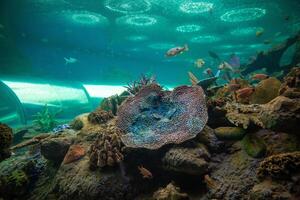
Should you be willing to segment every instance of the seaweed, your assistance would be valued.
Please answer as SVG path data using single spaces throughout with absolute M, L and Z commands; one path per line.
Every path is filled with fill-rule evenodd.
M 48 132 L 52 130 L 58 123 L 56 120 L 57 115 L 62 111 L 60 110 L 56 112 L 55 113 L 50 111 L 46 103 L 42 111 L 38 112 L 34 117 L 35 117 L 35 120 L 33 120 L 33 123 L 37 125 L 41 131 L 46 132 Z

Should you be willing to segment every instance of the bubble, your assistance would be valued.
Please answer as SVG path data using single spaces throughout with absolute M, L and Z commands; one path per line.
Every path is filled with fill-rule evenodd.
M 190 14 L 198 14 L 210 11 L 213 7 L 213 3 L 205 2 L 182 2 L 184 3 L 180 4 L 179 8 L 182 12 Z
M 227 12 L 220 17 L 222 21 L 229 22 L 241 22 L 255 20 L 259 18 L 260 18 L 266 14 L 266 10 L 261 8 L 242 8 L 244 9 L 239 9 L 231 10 Z
M 157 23 L 157 19 L 154 17 L 147 15 L 127 15 L 122 17 L 121 17 L 116 20 L 116 23 L 121 25 L 122 24 L 136 26 L 149 26 L 153 25 Z
M 262 30 L 264 28 L 260 27 L 247 27 L 245 28 L 239 28 L 235 29 L 230 32 L 232 34 L 230 35 L 237 36 L 242 36 L 255 35 L 258 30 Z
M 107 18 L 97 13 L 86 11 L 65 11 L 63 13 L 66 18 L 67 19 L 75 23 L 85 25 L 106 25 L 109 23 Z
M 134 35 L 126 37 L 127 40 L 132 41 L 143 41 L 148 40 L 148 37 L 143 35 Z
M 104 5 L 105 5 L 106 8 L 113 11 L 128 14 L 133 14 L 142 13 L 147 11 L 151 9 L 151 4 L 149 1 L 145 0 L 133 0 L 135 1 L 129 0 L 107 0 Z
M 188 33 L 200 31 L 202 28 L 201 26 L 193 24 L 186 24 L 188 25 L 184 25 L 178 26 L 176 27 L 176 31 L 184 33 Z
M 194 43 L 210 43 L 220 41 L 220 38 L 215 36 L 209 35 L 205 35 L 203 36 L 199 36 L 193 37 L 190 41 Z

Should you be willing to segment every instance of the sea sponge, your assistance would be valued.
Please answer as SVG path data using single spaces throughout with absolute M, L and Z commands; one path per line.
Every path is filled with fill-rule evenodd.
M 123 145 L 120 138 L 120 130 L 116 127 L 113 126 L 103 130 L 99 135 L 97 139 L 91 146 L 89 152 L 90 163 L 90 167 L 91 169 L 95 169 L 99 167 L 102 168 L 106 166 L 114 166 L 118 163 L 122 161 L 124 157 L 122 153 L 122 149 Z
M 169 183 L 165 188 L 161 188 L 153 194 L 153 199 L 156 200 L 186 200 L 190 199 L 187 193 L 183 193 L 181 192 L 179 187 L 175 186 L 173 183 Z
M 195 137 L 204 127 L 208 119 L 208 116 L 204 93 L 201 87 L 197 86 L 183 86 L 175 88 L 172 92 L 168 91 L 163 91 L 161 86 L 153 83 L 142 88 L 135 96 L 127 98 L 120 107 L 117 114 L 117 126 L 126 133 L 121 136 L 122 141 L 127 147 L 140 148 L 157 149 L 166 144 L 172 143 L 176 143 L 178 144 Z
M 111 111 L 107 111 L 103 110 L 100 108 L 97 109 L 89 114 L 88 117 L 88 121 L 94 124 L 101 124 L 105 123 L 114 117 Z
M 299 172 L 300 168 L 300 151 L 294 151 L 296 152 L 285 153 L 274 155 L 271 156 L 264 159 L 260 164 L 257 170 L 257 174 L 258 178 L 262 179 L 266 177 L 270 177 L 276 179 L 285 179 L 289 178 L 292 174 Z
M 85 150 L 81 145 L 75 144 L 71 146 L 70 147 L 64 158 L 63 163 L 64 164 L 68 164 L 78 160 L 84 156 L 85 156 Z

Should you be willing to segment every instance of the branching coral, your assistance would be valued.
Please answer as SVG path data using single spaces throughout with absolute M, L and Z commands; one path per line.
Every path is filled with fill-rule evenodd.
M 134 81 L 130 83 L 129 82 L 127 86 L 124 87 L 128 90 L 127 91 L 130 95 L 134 95 L 140 91 L 143 87 L 151 84 L 156 83 L 156 78 L 154 76 L 148 77 L 147 76 L 142 74 L 139 81 Z
M 120 139 L 120 130 L 113 126 L 104 130 L 100 133 L 96 141 L 91 146 L 89 152 L 90 163 L 90 167 L 91 169 L 95 169 L 98 167 L 102 168 L 106 166 L 114 166 L 118 163 L 122 161 L 124 158 L 122 152 L 122 147 L 123 147 L 122 143 Z
M 259 166 L 257 171 L 257 175 L 259 178 L 263 178 L 267 177 L 283 179 L 288 178 L 294 173 L 295 173 L 299 172 L 300 168 L 300 151 L 295 151 L 297 152 L 285 153 L 279 154 L 268 157 L 261 162 Z
M 165 188 L 161 188 L 153 194 L 153 199 L 156 200 L 188 200 L 189 198 L 188 194 L 184 193 L 181 192 L 179 187 L 176 187 L 173 183 L 169 183 Z
M 46 104 L 44 108 L 41 112 L 38 112 L 35 116 L 35 120 L 33 122 L 38 126 L 40 130 L 44 132 L 48 132 L 52 130 L 57 124 L 57 121 L 55 119 L 59 112 L 54 113 L 50 111 L 48 106 Z
M 111 111 L 113 115 L 116 115 L 118 108 L 121 104 L 126 98 L 126 96 L 128 96 L 127 92 L 122 93 L 124 94 L 118 95 L 114 95 L 110 97 L 103 99 L 103 101 L 101 103 L 99 108 L 106 111 Z
M 156 149 L 166 144 L 173 143 L 181 143 L 196 136 L 204 127 L 208 119 L 204 93 L 201 87 L 197 86 L 190 87 L 186 86 L 177 87 L 172 92 L 166 91 L 162 91 L 162 88 L 156 84 L 152 84 L 142 88 L 134 97 L 128 97 L 118 110 L 117 126 L 126 133 L 121 136 L 121 138 L 125 145 L 129 147 L 140 148 Z
M 89 114 L 88 117 L 89 122 L 90 122 L 94 124 L 101 124 L 105 123 L 114 117 L 111 111 L 107 111 L 103 110 L 100 108 L 97 109 Z

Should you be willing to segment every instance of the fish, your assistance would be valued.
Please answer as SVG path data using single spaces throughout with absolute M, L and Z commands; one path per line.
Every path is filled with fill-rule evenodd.
M 229 71 L 234 71 L 232 67 L 229 63 L 225 62 L 223 62 L 219 65 L 218 69 L 220 70 Z
M 245 87 L 247 88 L 243 88 L 236 91 L 237 97 L 237 98 L 242 99 L 250 97 L 254 92 L 256 90 L 252 87 Z
M 77 62 L 78 60 L 76 58 L 70 57 L 68 58 L 64 57 L 65 62 L 66 66 L 68 64 L 73 64 Z
M 234 92 L 240 89 L 241 87 L 241 85 L 237 83 L 231 83 L 229 84 L 228 85 L 228 89 L 233 92 Z
M 286 15 L 285 17 L 284 15 L 284 20 L 287 21 L 289 21 L 291 17 L 290 15 Z
M 197 59 L 195 63 L 196 67 L 199 68 L 203 67 L 205 65 L 205 61 L 202 59 Z
M 256 74 L 251 77 L 253 80 L 263 80 L 269 78 L 269 75 L 263 74 Z
M 206 74 L 211 77 L 214 77 L 214 75 L 211 69 L 212 68 L 208 68 L 203 72 Z
M 55 134 L 62 132 L 67 129 L 70 129 L 71 128 L 69 124 L 61 124 L 63 125 L 59 125 L 52 130 Z
M 264 30 L 265 29 L 261 28 L 257 30 L 255 34 L 257 38 L 258 37 L 259 37 L 263 35 L 264 31 Z
M 278 37 L 283 33 L 280 32 L 276 32 L 278 33 L 275 33 L 274 37 Z
M 220 61 L 221 60 L 219 56 L 217 55 L 218 54 L 212 51 L 208 51 L 209 56 L 214 59 L 218 61 Z
M 272 43 L 273 42 L 269 39 L 266 40 L 265 39 L 263 43 L 267 45 Z
M 172 48 L 167 51 L 165 55 L 167 57 L 173 57 L 178 55 L 179 54 L 183 53 L 184 51 L 188 51 L 188 47 L 189 46 L 185 45 L 182 47 L 180 46 Z
M 204 182 L 206 183 L 207 187 L 213 189 L 217 188 L 218 185 L 217 184 L 207 173 L 204 177 Z
M 152 173 L 147 169 L 145 168 L 141 165 L 142 166 L 138 166 L 138 169 L 140 173 L 143 177 L 145 179 L 152 179 L 153 177 Z
M 240 60 L 239 56 L 237 56 L 234 52 L 230 57 L 229 61 L 228 62 L 229 65 L 235 68 L 239 68 L 240 66 Z

